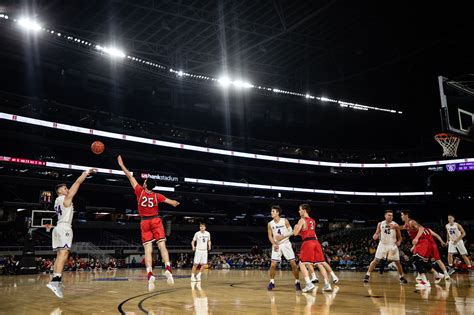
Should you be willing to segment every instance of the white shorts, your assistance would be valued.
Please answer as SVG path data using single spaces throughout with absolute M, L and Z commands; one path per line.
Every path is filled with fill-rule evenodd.
M 208 251 L 206 250 L 198 250 L 196 249 L 193 263 L 196 265 L 206 265 L 208 261 Z
M 71 227 L 68 225 L 62 224 L 60 224 L 54 228 L 52 232 L 52 246 L 53 250 L 57 250 L 66 249 L 70 250 L 72 245 L 73 236 L 73 232 Z
M 280 262 L 281 260 L 282 255 L 288 261 L 293 260 L 295 259 L 295 255 L 292 247 L 290 242 L 286 242 L 284 243 L 279 245 L 279 249 L 280 250 L 276 251 L 272 245 L 272 249 L 271 260 L 274 261 Z
M 468 253 L 466 248 L 462 239 L 455 244 L 451 241 L 449 241 L 448 249 L 448 253 L 455 254 L 458 252 L 462 255 L 467 255 Z
M 392 261 L 398 261 L 400 260 L 399 251 L 398 247 L 394 244 L 395 245 L 390 245 L 379 243 L 375 254 L 375 258 L 380 260 L 382 259 L 386 259 Z

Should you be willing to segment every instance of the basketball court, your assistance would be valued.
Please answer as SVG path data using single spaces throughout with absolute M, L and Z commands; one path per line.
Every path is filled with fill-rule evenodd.
M 210 270 L 203 273 L 203 279 L 200 285 L 191 285 L 189 278 L 191 270 L 175 270 L 175 285 L 168 286 L 163 276 L 157 280 L 157 290 L 148 293 L 144 270 L 119 270 L 115 272 L 68 272 L 63 274 L 65 299 L 57 300 L 45 286 L 50 280 L 50 275 L 30 275 L 1 277 L 0 284 L 2 295 L 0 306 L 1 314 L 134 314 L 230 314 L 234 313 L 273 314 L 403 314 L 409 313 L 442 314 L 472 314 L 474 310 L 474 278 L 463 274 L 454 274 L 451 282 L 442 282 L 438 285 L 432 284 L 431 289 L 419 291 L 414 289 L 414 275 L 408 275 L 409 284 L 401 286 L 395 273 L 374 274 L 369 285 L 362 284 L 363 272 L 338 272 L 340 283 L 333 286 L 334 291 L 330 293 L 321 293 L 321 283 L 311 295 L 294 292 L 292 274 L 288 271 L 277 272 L 276 287 L 271 293 L 266 290 L 268 278 L 267 271 L 253 270 Z
M 16 271 L 0 276 L 0 314 L 456 314 L 474 314 L 474 274 L 453 271 L 452 251 L 448 253 L 451 279 L 435 284 L 433 274 L 424 279 L 425 266 L 435 255 L 420 255 L 415 247 L 420 238 L 432 233 L 405 221 L 414 242 L 399 234 L 398 227 L 388 219 L 383 232 L 376 222 L 384 211 L 394 214 L 413 210 L 418 222 L 445 235 L 444 222 L 449 210 L 465 226 L 474 226 L 471 199 L 474 187 L 467 171 L 474 171 L 474 82 L 467 34 L 457 38 L 466 27 L 462 8 L 454 6 L 455 20 L 448 20 L 447 5 L 436 15 L 426 14 L 426 7 L 385 9 L 339 2 L 231 1 L 147 1 L 67 2 L 36 0 L 31 7 L 13 1 L 0 5 L 3 80 L 0 95 L 1 144 L 0 159 L 0 224 L 0 260 Z M 174 285 L 168 285 L 162 269 L 151 271 L 153 262 L 149 242 L 167 240 L 171 257 L 161 242 L 158 251 L 171 279 L 171 266 L 189 266 L 190 238 L 198 222 L 209 223 L 216 245 L 203 238 L 200 256 L 215 253 L 253 253 L 234 266 L 260 265 L 260 249 L 280 251 L 278 241 L 300 234 L 302 242 L 315 244 L 319 236 L 331 235 L 324 246 L 330 261 L 367 267 L 367 255 L 380 237 L 380 244 L 415 252 L 409 265 L 424 275 L 417 288 L 413 268 L 404 278 L 391 271 L 380 274 L 369 268 L 364 284 L 365 272 L 335 270 L 340 281 L 325 293 L 321 281 L 309 294 L 296 291 L 292 271 L 277 271 L 274 290 L 267 291 L 274 279 L 268 270 L 203 270 L 201 282 L 191 282 L 191 269 L 173 269 Z M 296 231 L 297 205 L 305 202 L 315 208 L 314 221 L 303 219 L 295 233 L 284 224 L 267 233 L 268 206 L 282 203 Z M 70 249 L 96 266 L 140 266 L 135 259 L 144 255 L 147 268 L 64 272 L 63 264 Z M 472 267 L 459 243 L 465 241 L 472 254 L 472 234 L 452 225 L 446 241 L 462 255 L 466 266 L 454 262 L 454 268 L 465 270 Z M 52 274 L 39 273 L 37 258 L 55 256 L 50 244 L 59 251 Z M 307 274 L 300 273 L 301 286 L 312 286 Z M 326 258 L 306 260 L 302 249 L 301 264 L 321 262 Z M 388 254 L 375 259 L 398 260 L 398 250 L 395 258 Z M 130 162 L 132 173 L 124 166 L 121 155 Z M 65 190 L 74 179 L 77 183 L 71 193 Z M 71 201 L 83 181 L 79 199 Z M 156 289 L 148 290 L 148 280 L 152 286 L 156 275 Z M 164 191 L 173 200 L 155 193 Z

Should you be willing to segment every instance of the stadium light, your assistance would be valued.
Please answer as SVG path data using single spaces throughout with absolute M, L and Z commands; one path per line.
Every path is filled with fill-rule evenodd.
M 99 45 L 95 45 L 95 49 L 99 51 L 103 52 L 114 58 L 125 58 L 126 56 L 125 52 L 122 50 L 118 48 L 114 47 L 104 47 Z
M 250 88 L 254 87 L 251 83 L 240 80 L 237 80 L 233 82 L 232 83 L 235 87 L 240 89 L 241 88 Z
M 225 88 L 227 88 L 231 83 L 232 85 L 232 82 L 230 78 L 226 76 L 225 76 L 218 78 L 218 83 Z
M 312 95 L 298 92 L 268 87 L 260 85 L 256 85 L 243 81 L 238 80 L 234 81 L 227 77 L 218 78 L 197 74 L 188 73 L 183 71 L 177 71 L 167 66 L 156 63 L 151 60 L 146 60 L 130 56 L 126 56 L 122 50 L 114 47 L 104 47 L 93 44 L 96 49 L 114 58 L 126 58 L 132 61 L 140 64 L 175 73 L 178 77 L 214 81 L 225 88 L 228 88 L 231 84 L 237 89 L 254 89 L 298 97 L 337 104 L 344 108 L 366 111 L 371 110 L 400 115 L 404 113 L 397 110 L 377 107 L 337 100 L 324 97 L 317 97 Z M 28 30 L 38 31 L 43 30 L 50 35 L 54 35 L 58 38 L 65 40 L 73 41 L 88 46 L 92 46 L 92 43 L 85 40 L 70 36 L 65 35 L 53 30 L 43 28 L 39 23 L 27 18 L 22 18 L 19 20 L 12 18 L 13 22 L 19 22 L 20 26 Z M 8 20 L 9 16 L 5 14 L 0 14 L 0 18 Z
M 26 17 L 23 17 L 18 20 L 18 22 L 19 26 L 29 31 L 31 30 L 32 31 L 36 32 L 40 30 L 42 28 L 40 24 L 36 21 Z

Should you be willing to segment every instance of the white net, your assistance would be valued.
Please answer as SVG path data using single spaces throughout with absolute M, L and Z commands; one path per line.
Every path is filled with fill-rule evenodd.
M 442 146 L 443 150 L 443 156 L 446 157 L 457 157 L 457 150 L 459 145 L 460 139 L 460 138 L 455 136 L 444 133 L 439 134 L 435 135 L 435 140 Z

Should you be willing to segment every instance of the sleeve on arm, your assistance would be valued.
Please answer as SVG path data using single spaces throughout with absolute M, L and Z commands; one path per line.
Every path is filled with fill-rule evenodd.
M 142 186 L 140 185 L 136 185 L 135 189 L 134 190 L 135 194 L 137 197 L 140 196 L 140 195 L 143 190 Z
M 157 198 L 158 202 L 164 202 L 167 198 L 163 195 L 161 194 L 157 194 Z

